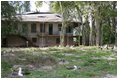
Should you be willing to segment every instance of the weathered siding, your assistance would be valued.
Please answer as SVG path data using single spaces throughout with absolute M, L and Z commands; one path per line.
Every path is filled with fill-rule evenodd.
M 40 32 L 40 24 L 42 23 L 35 22 L 31 23 L 33 22 L 29 22 L 28 24 L 27 22 L 28 30 L 28 34 L 26 38 L 31 42 L 33 43 L 34 46 L 53 46 L 57 45 L 57 46 L 61 43 L 56 43 L 56 39 L 61 37 L 59 35 L 58 24 L 61 24 L 59 23 L 45 23 L 45 32 L 43 36 L 42 35 Z M 12 37 L 12 36 L 8 38 L 9 42 L 8 40 L 8 46 L 25 46 L 26 44 L 26 39 L 25 41 L 21 40 L 22 39 L 18 37 L 16 38 L 17 37 Z M 73 37 L 71 36 L 67 36 L 69 37 L 65 36 L 64 44 L 65 46 L 68 45 L 73 45 Z M 36 25 L 36 33 L 31 33 L 31 24 L 32 24 L 35 23 Z M 49 35 L 49 24 L 53 24 L 53 35 Z M 21 32 L 22 35 L 22 24 L 24 23 L 19 23 L 18 26 L 18 28 Z M 37 42 L 35 43 L 32 42 L 32 37 L 33 38 L 37 38 Z M 14 39 L 15 42 L 14 43 L 12 39 Z M 42 40 L 43 38 L 43 42 Z

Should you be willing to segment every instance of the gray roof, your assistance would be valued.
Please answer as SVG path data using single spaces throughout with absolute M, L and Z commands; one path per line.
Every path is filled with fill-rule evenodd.
M 28 13 L 19 14 L 17 15 L 18 19 L 19 17 L 23 20 L 20 21 L 25 22 L 62 22 L 62 20 L 61 16 L 55 13 L 45 12 L 26 12 Z M 71 22 L 80 22 L 79 20 L 73 19 L 73 21 L 71 19 Z M 2 20 L 5 20 L 5 18 L 2 18 Z
M 61 16 L 58 15 L 58 14 L 46 12 L 39 12 L 41 13 L 37 12 L 39 13 L 31 13 L 19 15 L 16 16 L 20 16 L 22 19 L 22 21 L 27 22 L 61 22 L 62 20 Z

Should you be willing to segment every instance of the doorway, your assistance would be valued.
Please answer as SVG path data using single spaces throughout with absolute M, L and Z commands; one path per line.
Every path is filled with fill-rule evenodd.
M 49 35 L 52 35 L 53 33 L 53 24 L 49 24 Z

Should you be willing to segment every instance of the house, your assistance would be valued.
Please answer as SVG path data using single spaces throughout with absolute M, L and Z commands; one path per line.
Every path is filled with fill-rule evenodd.
M 28 43 L 33 46 L 40 46 L 38 47 L 47 46 L 53 46 L 57 45 L 57 47 L 60 43 L 60 37 L 62 24 L 62 20 L 61 16 L 58 15 L 58 14 L 46 12 L 35 12 L 33 13 L 28 13 L 20 15 L 17 15 L 19 18 L 19 16 L 23 19 L 17 24 L 18 31 L 20 31 L 21 35 L 22 36 L 26 38 L 26 40 L 22 40 L 21 37 L 14 35 L 8 35 L 7 39 L 6 37 L 7 42 L 7 46 L 26 46 L 27 41 L 29 41 Z M 74 35 L 73 37 L 73 28 L 77 26 L 78 22 L 74 21 L 71 21 L 72 26 L 71 24 L 68 28 L 67 26 L 66 30 L 64 43 L 65 47 L 67 45 L 72 45 L 74 44 L 73 39 Z M 27 33 L 27 34 L 24 33 L 28 32 Z M 27 28 L 27 32 L 26 30 Z

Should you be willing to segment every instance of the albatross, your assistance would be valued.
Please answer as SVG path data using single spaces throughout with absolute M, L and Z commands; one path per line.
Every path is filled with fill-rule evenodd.
M 108 45 L 105 45 L 104 48 L 108 50 Z
M 22 72 L 22 68 L 20 67 L 19 66 L 18 76 L 23 76 Z
M 65 67 L 69 70 L 77 70 L 77 66 L 75 65 L 72 67 Z
M 23 72 L 21 67 L 19 67 L 18 76 L 21 76 L 31 74 L 28 72 Z
M 101 46 L 98 47 L 102 50 L 104 48 Z

